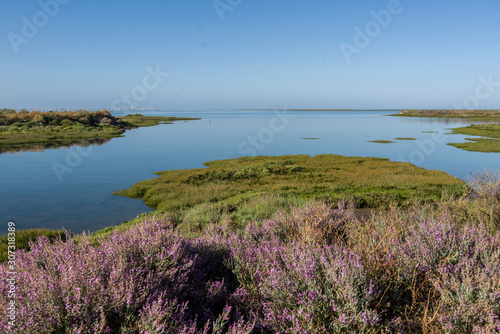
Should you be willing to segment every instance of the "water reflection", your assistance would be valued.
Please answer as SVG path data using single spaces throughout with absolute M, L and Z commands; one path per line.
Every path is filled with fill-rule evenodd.
M 31 143 L 11 145 L 0 145 L 0 154 L 7 153 L 32 152 L 40 152 L 49 149 L 69 148 L 75 146 L 88 147 L 92 145 L 102 145 L 110 141 L 112 138 L 108 138 L 102 139 L 79 140 L 59 142 L 35 143 Z

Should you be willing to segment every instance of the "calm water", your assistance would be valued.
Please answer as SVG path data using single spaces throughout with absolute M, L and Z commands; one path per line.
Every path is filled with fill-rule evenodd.
M 465 137 L 458 135 L 443 135 L 450 128 L 471 124 L 460 120 L 387 117 L 382 116 L 393 112 L 368 111 L 358 112 L 288 112 L 284 117 L 281 111 L 225 111 L 153 111 L 140 113 L 149 115 L 200 117 L 200 120 L 136 129 L 127 132 L 123 138 L 115 138 L 102 146 L 62 148 L 35 152 L 9 153 L 0 155 L 0 216 L 3 221 L 15 221 L 20 228 L 57 228 L 64 227 L 72 232 L 93 231 L 128 220 L 149 209 L 140 201 L 110 195 L 113 191 L 126 188 L 139 181 L 156 177 L 151 173 L 162 170 L 204 167 L 202 163 L 210 160 L 234 158 L 255 153 L 262 155 L 307 154 L 332 154 L 382 157 L 397 161 L 408 161 L 428 169 L 439 169 L 461 178 L 466 178 L 469 173 L 479 171 L 485 168 L 498 169 L 500 160 L 498 154 L 468 152 L 446 145 L 447 142 L 463 142 Z M 397 137 L 414 137 L 418 141 L 398 141 L 394 144 L 381 144 L 367 142 L 371 140 L 392 140 Z M 117 116 L 130 113 L 125 111 L 112 113 Z M 423 131 L 435 131 L 438 133 L 423 133 Z M 300 138 L 320 138 L 312 140 L 305 140 Z

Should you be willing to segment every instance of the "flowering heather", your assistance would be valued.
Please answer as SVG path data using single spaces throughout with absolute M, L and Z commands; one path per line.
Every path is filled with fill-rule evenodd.
M 115 233 L 99 240 L 97 247 L 92 244 L 90 236 L 84 236 L 64 242 L 60 240 L 51 245 L 47 238 L 40 238 L 32 245 L 30 252 L 17 251 L 17 333 L 196 333 L 206 324 L 206 332 L 213 327 L 210 323 L 234 323 L 239 329 L 233 333 L 247 333 L 250 326 L 242 326 L 238 319 L 233 322 L 231 309 L 224 309 L 229 286 L 225 280 L 222 261 L 226 255 L 220 249 L 201 240 L 196 242 L 182 239 L 166 222 L 146 222 L 123 233 Z M 1 285 L 1 308 L 6 309 L 7 295 L 6 286 Z M 0 319 L 0 332 L 9 332 L 5 318 Z M 5 281 L 7 266 L 0 266 L 0 277 Z
M 351 208 L 341 203 L 336 211 L 324 204 L 313 204 L 287 212 L 279 210 L 273 219 L 251 223 L 243 230 L 233 231 L 223 224 L 213 224 L 197 239 L 182 238 L 165 220 L 146 221 L 124 232 L 112 234 L 94 241 L 87 235 L 51 244 L 45 237 L 32 244 L 30 252 L 17 251 L 17 333 L 331 333 L 500 333 L 500 237 L 479 223 L 457 224 L 454 216 L 444 214 L 430 218 L 414 212 L 389 211 L 362 222 L 356 220 Z M 0 308 L 6 309 L 7 289 L 3 284 L 0 288 Z M 0 332 L 8 332 L 7 320 L 4 316 L 0 320 Z M 5 281 L 7 267 L 0 265 L 0 278 Z

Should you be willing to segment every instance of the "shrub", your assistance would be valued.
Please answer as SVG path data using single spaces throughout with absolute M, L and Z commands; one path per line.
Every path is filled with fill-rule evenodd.
M 370 219 L 363 221 L 356 220 L 350 206 L 340 203 L 338 210 L 322 203 L 277 212 L 273 219 L 248 224 L 244 230 L 233 231 L 225 224 L 208 224 L 203 235 L 195 239 L 187 239 L 181 236 L 167 219 L 147 221 L 131 226 L 129 230 L 93 238 L 85 234 L 64 242 L 57 238 L 52 245 L 45 236 L 30 244 L 32 250 L 16 252 L 18 333 L 328 333 L 495 333 L 500 331 L 500 235 L 490 232 L 482 222 L 457 223 L 455 216 L 444 213 L 429 215 L 410 210 L 396 209 L 372 215 Z M 0 307 L 6 309 L 8 301 L 6 284 L 0 287 Z M 0 265 L 0 280 L 9 278 L 7 265 Z M 8 331 L 7 318 L 1 317 L 0 331 Z
M 226 280 L 221 262 L 225 256 L 224 251 L 203 240 L 191 242 L 178 236 L 167 222 L 144 222 L 124 233 L 116 233 L 105 238 L 97 239 L 98 245 L 94 247 L 90 237 L 85 235 L 65 242 L 58 240 L 51 246 L 47 238 L 43 237 L 31 244 L 31 252 L 17 251 L 17 283 L 18 333 L 116 333 L 138 333 L 141 329 L 148 333 L 193 333 L 198 328 L 205 326 L 206 332 L 227 319 L 225 328 L 242 323 L 235 309 L 229 312 L 224 303 L 232 283 Z M 1 285 L 0 290 L 2 308 L 7 309 L 7 285 Z M 0 330 L 5 333 L 8 328 L 6 317 L 1 317 Z M 0 276 L 3 281 L 7 278 L 7 266 L 0 266 Z M 233 333 L 247 333 L 251 327 L 250 323 Z
M 0 109 L 0 115 L 15 114 L 16 112 L 16 110 L 12 109 Z
M 66 234 L 62 231 L 53 230 L 47 229 L 29 229 L 25 230 L 16 230 L 15 243 L 16 249 L 23 249 L 30 250 L 30 241 L 35 241 L 39 236 L 44 236 L 50 241 L 61 237 L 64 242 L 66 239 Z M 0 263 L 6 261 L 7 257 L 8 236 L 0 236 Z

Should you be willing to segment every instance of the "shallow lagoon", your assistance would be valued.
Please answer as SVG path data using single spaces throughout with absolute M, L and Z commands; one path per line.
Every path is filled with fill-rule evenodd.
M 262 155 L 307 154 L 336 154 L 354 156 L 371 156 L 388 158 L 395 161 L 408 161 L 425 168 L 443 170 L 455 176 L 465 179 L 469 173 L 479 171 L 485 168 L 498 169 L 500 159 L 497 153 L 466 152 L 445 144 L 451 142 L 464 142 L 465 135 L 443 135 L 450 128 L 471 124 L 471 120 L 427 118 L 387 117 L 381 116 L 395 112 L 373 111 L 294 111 L 270 110 L 246 111 L 228 110 L 194 111 L 174 111 L 139 111 L 145 115 L 201 117 L 201 120 L 130 130 L 125 133 L 125 137 L 113 139 L 104 145 L 81 148 L 76 147 L 44 150 L 40 152 L 7 153 L 0 155 L 0 216 L 4 221 L 15 221 L 20 229 L 41 227 L 56 228 L 64 227 L 74 232 L 93 231 L 128 220 L 149 209 L 140 201 L 110 195 L 113 191 L 127 188 L 138 181 L 155 177 L 152 172 L 170 169 L 199 168 L 206 161 L 238 157 L 255 153 Z M 368 142 L 372 140 L 390 140 L 396 143 L 384 144 Z M 413 137 L 415 141 L 393 140 L 400 137 Z M 131 111 L 112 112 L 116 116 L 123 116 Z M 306 141 L 302 138 L 316 138 Z

